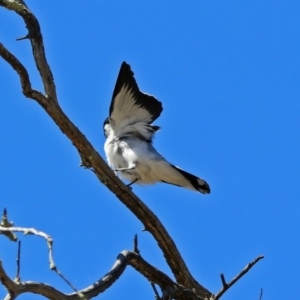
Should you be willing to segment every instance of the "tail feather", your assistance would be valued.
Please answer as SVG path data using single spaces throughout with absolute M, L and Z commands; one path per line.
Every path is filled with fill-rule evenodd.
M 210 188 L 207 182 L 206 181 L 191 174 L 173 165 L 171 166 L 178 171 L 192 186 L 194 189 L 204 194 L 209 194 L 210 192 Z

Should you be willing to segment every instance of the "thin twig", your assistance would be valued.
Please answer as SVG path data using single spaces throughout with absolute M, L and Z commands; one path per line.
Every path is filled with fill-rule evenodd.
M 225 289 L 228 285 L 226 282 L 224 274 L 220 274 L 222 284 Z
M 133 246 L 134 250 L 133 251 L 138 254 L 140 253 L 139 249 L 138 248 L 138 238 L 137 234 L 135 234 L 134 239 L 134 248 Z
M 21 41 L 22 40 L 29 39 L 30 38 L 28 34 L 22 37 L 17 38 L 16 41 Z
M 264 258 L 264 256 L 262 255 L 260 256 L 259 256 L 253 261 L 248 264 L 239 274 L 228 283 L 226 283 L 225 278 L 223 274 L 221 274 L 221 279 L 223 287 L 222 288 L 219 292 L 215 295 L 214 300 L 220 299 L 223 294 L 232 286 L 244 275 L 260 260 Z
M 18 246 L 17 257 L 16 262 L 17 260 L 17 268 L 15 281 L 19 283 L 20 281 L 20 267 L 21 263 L 20 261 L 21 245 L 21 241 L 18 241 Z
M 263 289 L 261 287 L 260 296 L 259 300 L 262 300 L 263 293 Z
M 155 299 L 157 300 L 161 300 L 161 297 L 159 295 L 154 282 L 152 280 L 150 283 L 153 289 L 155 295 Z
M 59 278 L 60 276 L 61 278 L 65 283 L 71 287 L 71 288 L 80 298 L 85 299 L 87 298 L 81 293 L 81 292 L 77 290 L 75 286 L 60 272 L 62 271 L 59 271 L 56 267 L 52 269 L 56 274 L 58 274 Z

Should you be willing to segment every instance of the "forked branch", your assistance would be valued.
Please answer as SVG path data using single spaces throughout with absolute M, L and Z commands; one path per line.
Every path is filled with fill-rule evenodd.
M 111 270 L 93 284 L 79 291 L 74 288 L 56 268 L 53 258 L 52 248 L 53 240 L 48 234 L 33 228 L 11 227 L 4 227 L 0 226 L 0 234 L 7 233 L 7 232 L 14 233 L 21 232 L 25 234 L 32 234 L 44 238 L 47 242 L 49 252 L 50 268 L 58 273 L 71 287 L 76 292 L 69 294 L 65 294 L 48 285 L 42 283 L 27 281 L 20 281 L 19 268 L 16 280 L 11 280 L 5 271 L 0 260 L 0 280 L 6 288 L 11 299 L 16 297 L 24 293 L 37 293 L 51 299 L 68 299 L 72 300 L 83 299 L 90 299 L 102 293 L 116 282 L 118 278 L 122 275 L 128 265 L 132 266 L 134 268 L 151 282 L 154 282 L 159 285 L 162 291 L 168 290 L 172 299 L 180 299 L 203 300 L 202 297 L 197 296 L 195 292 L 185 287 L 178 284 L 162 272 L 144 260 L 139 253 L 126 250 L 122 251 L 118 256 Z M 135 237 L 135 252 L 137 248 L 137 240 Z
M 220 275 L 223 287 L 222 288 L 215 296 L 213 299 L 216 300 L 220 299 L 223 294 L 232 286 L 249 271 L 258 261 L 264 258 L 264 256 L 262 255 L 260 256 L 259 256 L 253 261 L 248 264 L 239 274 L 228 283 L 226 282 L 224 274 L 222 274 Z

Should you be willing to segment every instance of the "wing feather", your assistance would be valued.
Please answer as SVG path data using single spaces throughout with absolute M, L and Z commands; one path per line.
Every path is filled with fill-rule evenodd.
M 110 116 L 110 123 L 116 133 L 124 132 L 139 122 L 139 127 L 144 123 L 147 128 L 153 121 L 159 117 L 163 109 L 162 107 L 162 103 L 152 96 L 141 92 L 138 87 L 132 71 L 130 65 L 125 62 L 123 62 L 120 69 L 113 94 L 109 112 Z

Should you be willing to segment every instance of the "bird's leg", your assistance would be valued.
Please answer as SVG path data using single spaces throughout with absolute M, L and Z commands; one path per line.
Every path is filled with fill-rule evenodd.
M 112 171 L 116 172 L 121 171 L 126 171 L 135 169 L 136 165 L 134 162 L 132 165 L 124 168 L 117 168 Z
M 127 187 L 131 188 L 131 185 L 138 181 L 139 179 L 140 178 L 136 178 L 136 179 L 131 182 L 132 183 L 127 184 Z
M 117 168 L 113 170 L 115 173 L 115 174 L 119 171 L 127 171 L 132 170 L 136 168 L 136 164 L 134 163 L 133 162 L 130 166 L 122 168 Z M 131 189 L 132 189 L 131 186 L 133 184 L 139 180 L 138 176 L 137 178 L 132 181 L 131 183 L 127 184 L 127 186 Z

